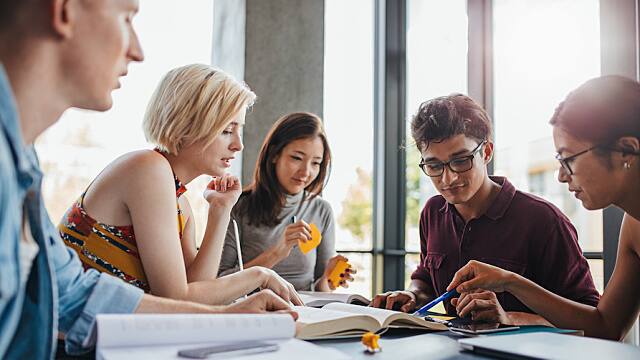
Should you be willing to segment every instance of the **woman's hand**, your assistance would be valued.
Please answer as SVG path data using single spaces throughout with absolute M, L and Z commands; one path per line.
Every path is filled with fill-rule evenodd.
M 283 299 L 276 295 L 270 290 L 266 289 L 252 295 L 243 300 L 238 301 L 223 308 L 223 312 L 230 313 L 259 313 L 278 312 L 290 314 L 294 319 L 294 320 L 298 318 L 298 314 Z
M 321 281 L 326 281 L 328 285 L 331 290 L 335 290 L 336 288 L 329 279 L 331 273 L 335 267 L 338 261 L 342 260 L 348 263 L 348 259 L 342 255 L 337 255 L 328 260 L 323 277 L 324 279 Z M 351 268 L 347 268 L 344 272 L 340 274 L 340 279 L 339 286 L 346 288 L 349 288 L 348 282 L 352 282 L 354 279 L 352 275 L 357 273 L 356 269 Z
M 513 281 L 516 275 L 513 273 L 491 265 L 472 260 L 467 263 L 467 264 L 457 271 L 447 289 L 447 291 L 455 288 L 460 294 L 478 289 L 489 290 L 495 292 L 504 292 Z
M 219 209 L 230 210 L 236 203 L 242 191 L 240 180 L 237 177 L 230 174 L 225 174 L 221 177 L 213 177 L 204 192 L 203 196 L 209 204 L 210 209 Z
M 300 298 L 293 285 L 280 276 L 274 271 L 270 269 L 262 267 L 253 267 L 250 269 L 255 269 L 260 272 L 261 276 L 263 279 L 261 286 L 262 289 L 269 289 L 282 298 L 282 299 L 295 305 L 303 306 L 304 304 Z
M 299 240 L 305 242 L 311 240 L 311 228 L 305 221 L 301 220 L 286 227 L 285 231 L 281 239 L 272 249 L 275 256 L 281 260 L 288 257 L 293 247 L 297 245 Z
M 495 293 L 491 291 L 481 290 L 475 290 L 470 292 L 462 293 L 460 297 L 451 300 L 451 304 L 456 307 L 456 310 L 459 317 L 465 317 L 471 314 L 471 319 L 475 321 L 481 321 L 494 323 L 511 324 L 511 320 L 498 301 Z

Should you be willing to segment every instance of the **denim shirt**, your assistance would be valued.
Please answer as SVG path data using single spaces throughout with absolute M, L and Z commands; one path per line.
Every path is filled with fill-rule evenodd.
M 32 146 L 24 146 L 14 98 L 2 64 L 0 64 L 0 359 L 53 358 L 58 331 L 65 333 L 67 353 L 78 354 L 88 350 L 92 343 L 88 336 L 98 313 L 131 313 L 136 309 L 143 295 L 142 290 L 129 285 L 117 278 L 91 270 L 85 272 L 75 252 L 64 245 L 44 206 L 41 191 L 42 177 L 35 150 Z M 24 214 L 29 219 L 28 225 L 34 239 L 40 250 L 34 260 L 26 283 L 20 282 L 19 248 Z

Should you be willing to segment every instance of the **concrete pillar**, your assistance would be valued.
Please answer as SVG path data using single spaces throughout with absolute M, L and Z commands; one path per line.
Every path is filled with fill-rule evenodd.
M 246 185 L 251 181 L 257 156 L 265 136 L 272 125 L 280 116 L 293 111 L 309 111 L 322 116 L 323 104 L 324 15 L 324 0 L 216 0 L 214 6 L 214 25 L 213 64 L 229 71 L 246 82 L 258 96 L 257 102 L 247 116 L 244 137 L 245 148 L 242 159 L 242 181 Z

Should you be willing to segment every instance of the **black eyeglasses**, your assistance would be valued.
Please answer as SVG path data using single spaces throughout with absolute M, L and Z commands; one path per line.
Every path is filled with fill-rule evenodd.
M 577 153 L 570 156 L 566 157 L 563 158 L 559 153 L 555 155 L 556 160 L 558 160 L 564 170 L 565 169 L 568 173 L 569 175 L 573 175 L 573 171 L 570 166 L 570 163 L 574 160 L 579 156 L 597 148 L 601 146 L 597 145 Z
M 469 155 L 452 159 L 447 162 L 429 162 L 425 163 L 423 159 L 418 165 L 427 176 L 432 177 L 437 177 L 442 175 L 446 166 L 452 171 L 456 173 L 462 173 L 470 170 L 473 166 L 473 160 L 475 156 L 486 142 L 486 140 L 479 143 L 477 147 L 473 149 Z

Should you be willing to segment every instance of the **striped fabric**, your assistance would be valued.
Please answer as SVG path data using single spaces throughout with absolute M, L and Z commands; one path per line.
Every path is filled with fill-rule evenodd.
M 85 268 L 93 268 L 99 271 L 108 273 L 144 290 L 147 294 L 150 290 L 141 261 L 136 244 L 134 229 L 132 225 L 114 226 L 101 223 L 90 216 L 83 207 L 84 192 L 79 199 L 67 211 L 58 227 L 60 234 L 66 245 L 75 250 L 78 254 Z M 178 204 L 177 210 L 180 240 L 182 239 L 185 220 Z M 187 190 L 174 174 L 176 190 L 176 201 Z

